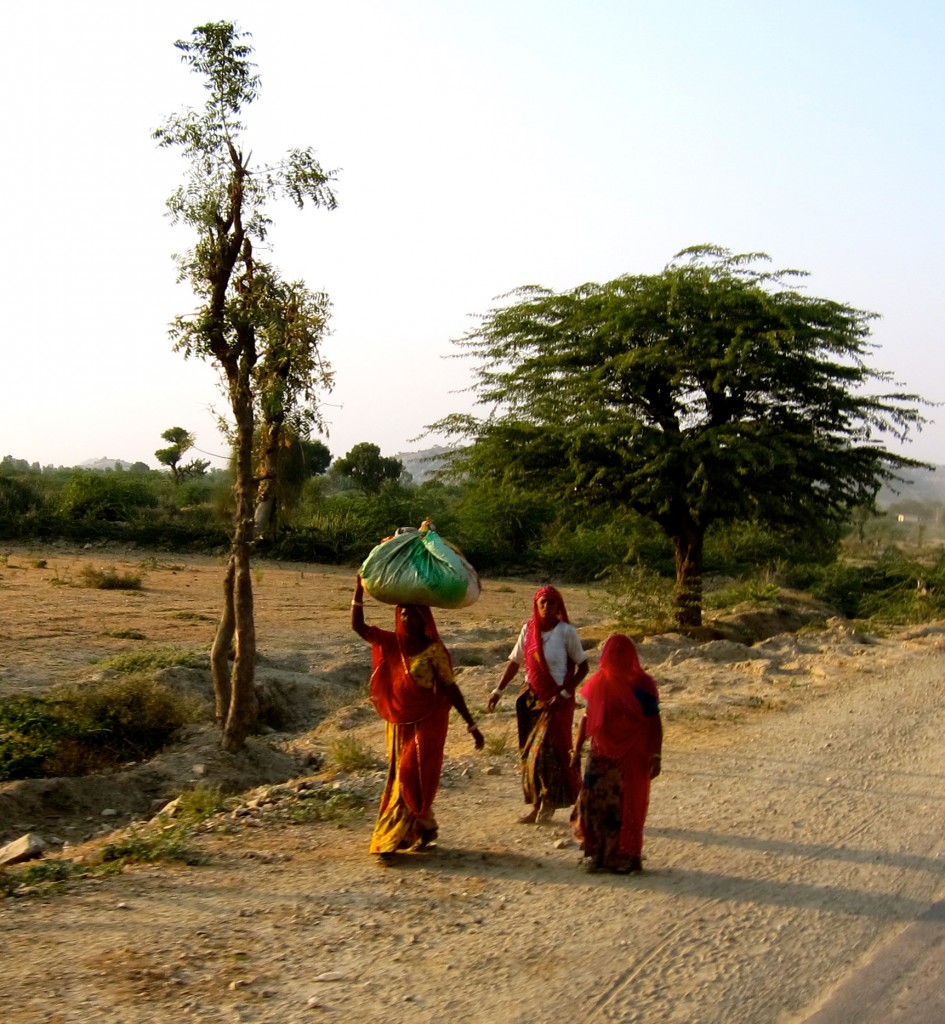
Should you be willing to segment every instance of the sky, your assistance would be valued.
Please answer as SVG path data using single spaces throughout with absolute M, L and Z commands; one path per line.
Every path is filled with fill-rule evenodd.
M 890 371 L 903 390 L 945 404 L 942 350 L 945 319 L 945 6 L 938 0 L 792 0 L 770 5 L 745 0 L 387 0 L 128 3 L 124 0 L 38 0 L 6 8 L 0 48 L 0 186 L 3 197 L 0 454 L 58 467 L 106 457 L 156 466 L 164 429 L 182 425 L 217 466 L 227 451 L 216 420 L 226 409 L 213 366 L 174 353 L 167 331 L 170 320 L 195 308 L 195 298 L 177 281 L 173 255 L 192 244 L 188 230 L 167 220 L 165 202 L 186 173 L 179 151 L 158 149 L 151 133 L 169 115 L 204 101 L 199 78 L 184 67 L 173 44 L 207 21 L 231 20 L 250 34 L 262 92 L 247 114 L 246 146 L 259 163 L 275 161 L 290 148 L 312 146 L 324 168 L 338 170 L 336 211 L 275 205 L 268 257 L 285 277 L 329 294 L 333 316 L 323 352 L 336 377 L 323 403 L 328 447 L 337 458 L 365 440 L 389 456 L 445 442 L 424 428 L 452 412 L 474 410 L 470 366 L 452 343 L 514 288 L 534 283 L 561 290 L 630 273 L 659 273 L 679 250 L 700 243 L 771 255 L 773 266 L 807 270 L 806 291 L 877 313 L 871 366 Z M 945 409 L 927 407 L 930 423 L 903 451 L 910 457 L 945 465 Z

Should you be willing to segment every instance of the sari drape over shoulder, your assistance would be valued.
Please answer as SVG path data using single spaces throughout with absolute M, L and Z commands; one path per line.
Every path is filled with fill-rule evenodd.
M 557 598 L 559 609 L 559 622 L 569 622 L 563 599 L 555 587 L 547 586 L 539 589 L 533 597 L 533 613 L 524 630 L 524 665 L 527 687 L 517 699 L 516 706 L 524 799 L 527 803 L 548 809 L 572 806 L 580 789 L 580 773 L 570 765 L 575 698 L 570 682 L 576 668 L 570 662 L 563 684 L 559 684 L 552 675 L 544 653 L 538 601 L 543 595 Z

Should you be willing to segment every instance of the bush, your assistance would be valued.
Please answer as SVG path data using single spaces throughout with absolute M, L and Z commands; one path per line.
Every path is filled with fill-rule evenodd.
M 89 566 L 85 566 L 80 573 L 80 586 L 93 589 L 108 590 L 141 590 L 142 576 L 130 573 L 119 573 L 116 569 L 102 570 Z
M 179 728 L 198 717 L 199 709 L 195 702 L 178 696 L 152 680 L 140 677 L 125 677 L 92 685 L 56 688 L 46 696 L 25 696 L 0 701 L 0 779 L 82 775 L 118 766 L 130 760 L 142 760 L 163 748 Z
M 355 737 L 351 736 L 344 736 L 335 740 L 331 745 L 329 752 L 329 757 L 333 766 L 339 770 L 346 772 L 374 769 L 380 764 L 375 754 Z
M 59 512 L 68 518 L 112 522 L 127 521 L 133 518 L 137 509 L 156 507 L 157 497 L 144 479 L 137 475 L 118 473 L 105 473 L 88 471 L 74 474 L 60 493 Z
M 922 622 L 945 615 L 945 561 L 941 558 L 929 567 L 903 557 L 894 551 L 889 551 L 874 564 L 859 566 L 838 562 L 826 567 L 813 582 L 810 588 L 812 594 L 850 618 L 872 618 L 894 624 Z

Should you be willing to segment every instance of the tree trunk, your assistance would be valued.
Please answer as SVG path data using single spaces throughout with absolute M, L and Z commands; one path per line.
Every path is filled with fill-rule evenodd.
M 260 429 L 263 446 L 258 475 L 258 486 L 254 513 L 256 537 L 272 540 L 278 529 L 276 518 L 278 510 L 279 472 L 279 458 L 282 433 L 283 417 L 278 414 L 262 422 Z
M 230 561 L 228 589 L 231 601 L 233 649 L 234 657 L 229 679 L 229 701 L 223 726 L 222 747 L 233 754 L 242 749 L 256 722 L 258 703 L 255 691 L 256 643 L 251 570 L 251 554 L 254 537 L 254 501 L 253 452 L 254 417 L 249 375 L 251 360 L 244 356 L 237 380 L 231 380 L 231 403 L 236 421 L 236 469 L 234 487 L 236 510 Z
M 211 650 L 211 669 L 215 698 L 215 721 L 222 730 L 227 720 L 231 704 L 231 687 L 229 659 L 232 651 L 235 628 L 234 585 L 236 564 L 232 550 L 227 565 L 223 589 L 224 605 Z
M 250 554 L 253 519 L 249 517 L 237 530 L 237 536 L 234 540 L 234 563 L 233 609 L 235 622 L 234 657 L 231 678 L 231 697 L 228 715 L 224 726 L 222 745 L 225 751 L 234 753 L 242 749 L 256 722 L 258 705 L 255 689 L 256 644 Z
M 674 546 L 676 577 L 674 595 L 677 622 L 681 628 L 702 626 L 702 587 L 704 530 L 693 524 L 689 524 L 671 537 Z

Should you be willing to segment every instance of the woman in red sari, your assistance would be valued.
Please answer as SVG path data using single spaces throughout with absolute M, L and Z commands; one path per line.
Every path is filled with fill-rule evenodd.
M 631 638 L 619 633 L 606 640 L 598 669 L 580 691 L 588 705 L 580 724 L 572 761 L 578 769 L 585 739 L 590 737 L 590 751 L 581 790 L 572 818 L 572 827 L 592 870 L 604 870 L 622 873 L 642 871 L 643 828 L 648 808 L 651 780 L 660 774 L 662 737 L 658 690 L 654 681 L 642 668 Z
M 367 626 L 364 619 L 362 579 L 358 576 L 352 602 L 352 629 L 372 645 L 371 699 L 386 724 L 389 772 L 369 850 L 387 859 L 402 849 L 424 849 L 435 841 L 438 829 L 432 806 L 438 789 L 451 707 L 464 719 L 477 749 L 482 749 L 484 741 L 454 680 L 451 658 L 440 639 L 430 608 L 417 605 L 396 606 L 394 632 Z
M 550 822 L 557 808 L 572 807 L 580 788 L 580 772 L 572 764 L 572 730 L 575 705 L 574 690 L 588 672 L 587 658 L 576 630 L 570 623 L 562 596 L 553 586 L 543 586 L 534 594 L 532 618 L 524 624 L 498 685 L 492 692 L 488 705 L 489 712 L 497 706 L 501 693 L 516 674 L 521 664 L 525 667 L 526 683 L 516 702 L 516 711 L 524 797 L 532 808 L 518 820 L 524 824 Z

